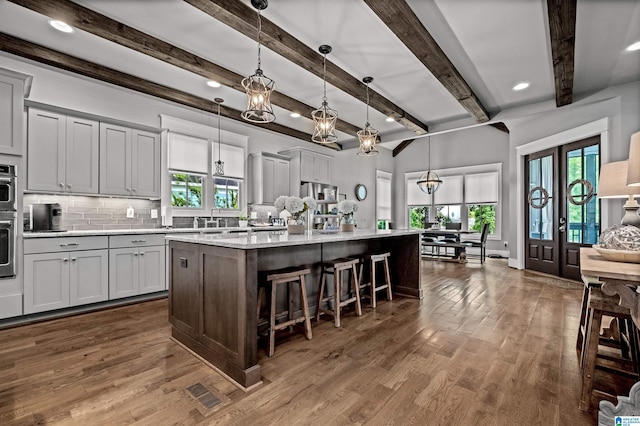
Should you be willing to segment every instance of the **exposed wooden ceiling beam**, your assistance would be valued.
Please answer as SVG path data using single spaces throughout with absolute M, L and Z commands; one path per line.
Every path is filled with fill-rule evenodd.
M 489 114 L 461 75 L 409 6 L 404 0 L 365 0 L 365 2 L 382 21 L 398 38 L 429 70 L 468 112 L 479 122 L 489 121 Z
M 261 21 L 262 30 L 261 41 L 266 47 L 292 62 L 321 78 L 323 77 L 323 57 L 316 49 L 307 46 L 290 34 L 267 19 L 262 14 Z M 186 2 L 253 39 L 257 39 L 257 25 L 256 10 L 250 6 L 240 1 L 218 0 L 185 0 Z M 396 121 L 417 134 L 424 134 L 428 132 L 428 127 L 417 118 L 413 117 L 389 100 L 370 88 L 370 106 L 387 116 L 393 117 Z M 363 102 L 366 102 L 366 85 L 356 78 L 331 62 L 326 60 L 326 79 L 328 83 Z
M 398 145 L 393 149 L 393 157 L 395 157 L 398 155 L 414 141 L 414 139 L 407 139 L 409 140 L 404 140 Z
M 577 0 L 547 0 L 547 6 L 550 35 L 550 40 L 554 73 L 556 98 L 556 106 L 559 107 L 572 103 L 574 75 L 575 35 L 576 29 L 576 14 Z
M 508 134 L 510 133 L 510 131 L 504 122 L 498 122 L 494 123 L 490 123 L 489 125 L 499 130 Z
M 217 106 L 210 99 L 206 99 L 115 70 L 57 51 L 15 37 L 5 33 L 0 32 L 0 50 L 22 57 L 119 86 L 149 95 L 167 100 L 208 112 L 217 113 Z M 255 127 L 266 129 L 311 143 L 311 135 L 273 122 Z M 252 124 L 241 119 L 240 111 L 221 105 L 220 115 L 247 124 Z M 342 148 L 336 144 L 326 144 L 325 146 L 338 150 Z
M 128 48 L 150 56 L 209 79 L 214 80 L 224 85 L 245 93 L 240 81 L 245 77 L 182 49 L 77 4 L 66 0 L 51 0 L 44 2 L 36 0 L 8 0 L 14 3 L 52 18 L 62 20 L 72 26 Z M 279 92 L 274 92 L 271 97 L 272 103 L 287 110 L 298 113 L 312 120 L 311 113 L 315 108 Z M 337 120 L 336 129 L 356 138 L 356 132 L 361 128 L 339 119 Z

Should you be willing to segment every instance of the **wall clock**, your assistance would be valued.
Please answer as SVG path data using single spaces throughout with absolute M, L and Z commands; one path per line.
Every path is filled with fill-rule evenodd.
M 355 193 L 357 200 L 362 201 L 367 197 L 367 190 L 364 184 L 357 184 L 355 188 Z

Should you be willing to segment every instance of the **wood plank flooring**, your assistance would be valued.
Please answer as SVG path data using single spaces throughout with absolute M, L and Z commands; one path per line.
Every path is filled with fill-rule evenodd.
M 398 298 L 390 302 L 382 299 L 374 312 L 365 302 L 362 318 L 347 310 L 340 329 L 335 329 L 329 316 L 313 323 L 313 340 L 307 341 L 302 333 L 289 334 L 277 342 L 275 356 L 267 359 L 262 348 L 260 354 L 264 385 L 244 394 L 170 339 L 166 299 L 8 329 L 0 330 L 0 425 L 109 425 L 146 424 L 161 425 L 389 425 L 593 425 L 595 416 L 579 412 L 580 379 L 575 347 L 580 308 L 581 286 L 508 268 L 504 260 L 489 259 L 484 265 L 423 261 L 424 300 Z M 222 402 L 208 410 L 187 388 L 199 383 Z

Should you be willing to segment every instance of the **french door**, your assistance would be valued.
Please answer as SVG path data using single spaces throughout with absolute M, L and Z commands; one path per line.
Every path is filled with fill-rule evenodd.
M 597 243 L 600 229 L 600 204 L 597 194 L 600 163 L 600 137 L 596 136 L 590 138 L 525 156 L 525 175 L 527 179 L 525 183 L 525 221 L 527 225 L 525 239 L 525 268 L 576 280 L 580 280 L 579 249 Z

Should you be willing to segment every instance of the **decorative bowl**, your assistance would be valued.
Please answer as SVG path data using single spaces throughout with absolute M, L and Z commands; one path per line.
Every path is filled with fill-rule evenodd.
M 606 259 L 611 261 L 633 263 L 640 263 L 640 251 L 624 250 L 607 249 L 603 248 L 596 244 L 592 246 L 600 255 Z

